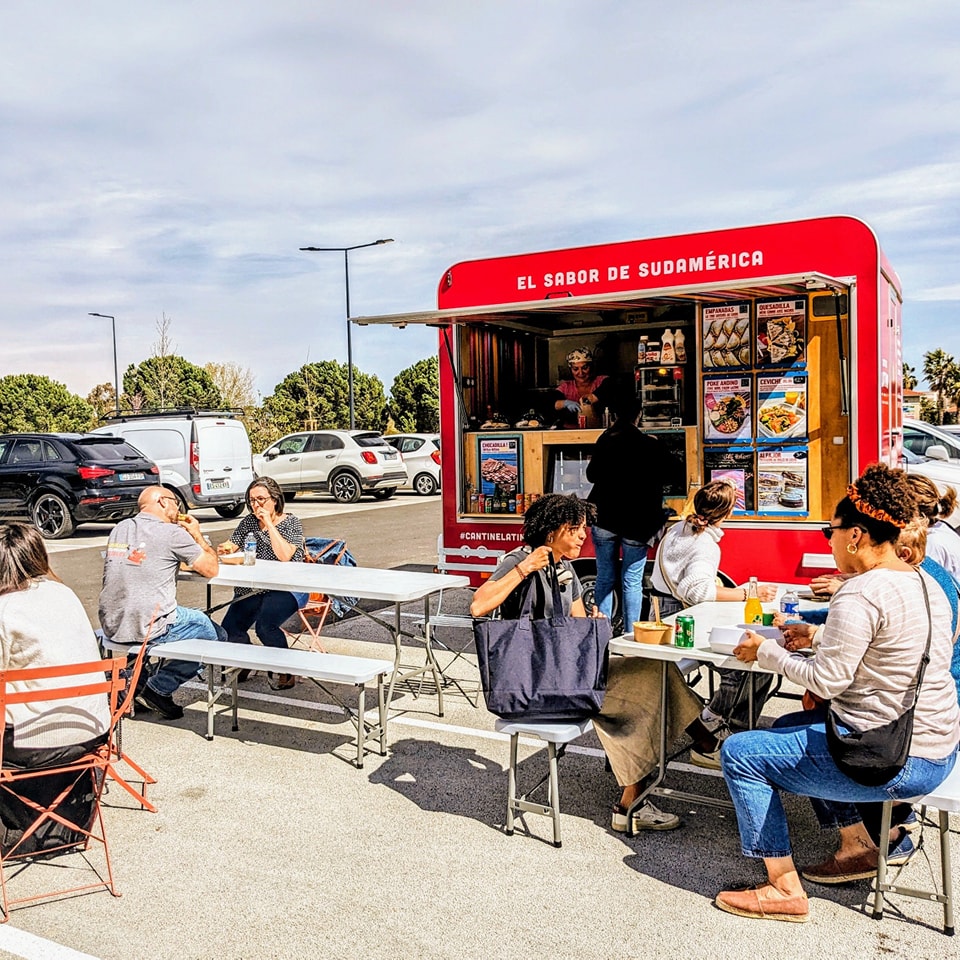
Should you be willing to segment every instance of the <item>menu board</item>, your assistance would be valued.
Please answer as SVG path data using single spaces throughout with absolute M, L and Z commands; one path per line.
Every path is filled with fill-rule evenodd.
M 788 439 L 807 439 L 807 391 L 808 379 L 806 374 L 757 376 L 757 442 L 783 442 Z
M 755 479 L 754 451 L 735 449 L 708 449 L 704 451 L 704 471 L 706 481 L 727 480 L 733 483 L 737 490 L 737 498 L 734 509 L 734 515 L 754 514 Z
M 515 436 L 505 437 L 478 437 L 479 491 L 488 496 L 514 495 L 518 489 L 522 489 L 520 471 L 520 438 Z
M 678 471 L 664 487 L 664 496 L 670 498 L 685 497 L 687 493 L 686 433 L 682 430 L 645 430 L 644 433 L 655 437 L 682 465 L 682 471 Z
M 797 366 L 805 364 L 805 341 L 806 299 L 781 299 L 768 301 L 757 301 L 756 307 L 757 313 L 757 366 Z
M 751 367 L 750 303 L 732 303 L 702 308 L 702 365 L 703 369 L 720 368 L 738 368 L 745 369 Z
M 708 377 L 703 380 L 704 442 L 752 443 L 751 402 L 751 377 Z
M 805 517 L 808 513 L 808 470 L 807 449 L 803 447 L 764 448 L 757 451 L 757 489 L 759 514 L 788 514 Z

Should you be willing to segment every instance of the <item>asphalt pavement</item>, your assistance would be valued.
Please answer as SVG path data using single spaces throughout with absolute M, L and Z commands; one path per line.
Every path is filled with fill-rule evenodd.
M 142 812 L 114 785 L 105 799 L 105 817 L 121 899 L 98 893 L 18 909 L 0 930 L 0 957 L 58 958 L 358 958 L 376 954 L 404 958 L 491 958 L 525 956 L 608 958 L 644 955 L 662 958 L 898 958 L 924 960 L 955 955 L 955 944 L 941 933 L 942 909 L 936 904 L 896 897 L 881 923 L 870 919 L 867 882 L 831 888 L 808 885 L 812 920 L 804 925 L 745 920 L 715 910 L 711 899 L 720 888 L 759 881 L 761 866 L 742 857 L 731 810 L 665 798 L 657 803 L 682 816 L 682 829 L 627 838 L 609 830 L 609 807 L 619 793 L 592 733 L 570 747 L 560 766 L 563 847 L 553 848 L 550 821 L 528 813 L 510 837 L 504 831 L 508 740 L 494 733 L 492 716 L 449 691 L 443 718 L 430 691 L 400 690 L 391 710 L 388 757 L 369 754 L 361 771 L 350 763 L 353 729 L 330 697 L 308 682 L 278 693 L 257 675 L 242 687 L 239 733 L 221 716 L 214 741 L 205 741 L 204 689 L 197 683 L 177 695 L 186 708 L 184 720 L 167 724 L 146 713 L 124 725 L 124 750 L 158 779 L 149 792 L 159 812 Z M 362 565 L 428 570 L 435 563 L 440 501 L 399 496 L 395 501 L 306 517 L 313 505 L 299 499 L 292 505 L 311 534 L 345 536 Z M 55 568 L 95 612 L 102 545 L 81 540 L 54 552 Z M 360 616 L 325 628 L 328 649 L 338 652 L 390 657 L 393 645 L 383 630 Z M 798 862 L 816 863 L 832 850 L 833 838 L 820 835 L 806 800 L 786 798 Z M 676 789 L 724 797 L 723 779 L 690 766 L 682 755 L 670 775 Z M 939 871 L 936 833 L 928 828 L 926 842 L 901 879 L 913 886 L 928 886 Z M 521 747 L 521 787 L 544 770 L 544 754 L 532 744 Z M 443 597 L 443 613 L 465 613 L 469 591 Z M 234 521 L 203 520 L 213 542 L 229 533 Z M 465 683 L 475 682 L 474 657 L 453 668 Z M 200 604 L 200 588 L 183 586 L 181 600 Z M 422 647 L 410 643 L 406 660 L 422 663 Z M 468 638 L 451 631 L 439 636 L 453 647 Z M 770 716 L 796 706 L 776 701 L 766 709 Z M 950 835 L 956 863 L 960 860 L 957 830 Z M 403 611 L 412 626 L 421 604 Z

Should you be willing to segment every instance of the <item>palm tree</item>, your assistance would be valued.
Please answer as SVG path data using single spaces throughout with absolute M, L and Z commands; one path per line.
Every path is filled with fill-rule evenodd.
M 918 380 L 914 367 L 903 361 L 903 369 L 902 378 L 904 390 L 915 390 L 918 384 Z
M 960 378 L 960 372 L 952 356 L 948 355 L 943 349 L 939 348 L 924 354 L 923 361 L 923 375 L 932 390 L 936 391 L 937 423 L 943 424 L 944 395 L 950 393 L 953 383 Z

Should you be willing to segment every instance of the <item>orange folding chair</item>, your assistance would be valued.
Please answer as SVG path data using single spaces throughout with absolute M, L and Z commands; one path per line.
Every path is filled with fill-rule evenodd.
M 134 664 L 126 681 L 127 685 L 111 723 L 110 753 L 107 768 L 107 775 L 135 799 L 140 804 L 141 808 L 156 813 L 158 808 L 146 798 L 147 786 L 157 782 L 155 778 L 129 757 L 123 750 L 122 723 L 125 716 L 132 715 L 134 698 L 148 644 L 146 640 L 141 646 Z M 141 786 L 140 790 L 135 789 L 128 780 L 119 774 L 116 765 L 122 763 L 132 770 Z M 150 637 L 153 619 L 146 633 Z
M 321 632 L 332 607 L 333 598 L 323 593 L 310 593 L 307 601 L 297 612 L 302 628 L 299 633 L 286 633 L 290 648 L 300 645 L 305 635 L 309 636 L 309 641 L 305 641 L 305 648 L 318 652 L 327 652 L 320 638 Z M 314 554 L 305 551 L 305 562 L 318 563 L 339 564 L 347 550 L 347 542 L 340 540 L 333 540 L 318 553 Z M 339 549 L 335 554 L 331 553 L 339 544 Z
M 74 702 L 84 696 L 106 696 L 111 718 L 105 742 L 73 760 L 48 767 L 12 767 L 3 765 L 3 745 L 0 739 L 0 796 L 5 808 L 5 818 L 23 824 L 23 829 L 5 830 L 0 849 L 0 889 L 4 923 L 13 905 L 104 888 L 115 896 L 121 896 L 115 887 L 100 801 L 111 758 L 111 745 L 119 712 L 118 702 L 125 686 L 126 657 L 117 658 L 49 667 L 0 671 L 0 709 L 5 717 L 8 704 L 51 705 L 58 701 Z M 33 886 L 29 895 L 16 898 L 8 897 L 8 881 L 30 867 L 41 865 L 49 858 L 68 853 L 80 855 L 98 879 L 89 883 L 41 892 Z M 72 678 L 71 686 L 11 689 L 11 684 L 34 682 L 58 678 Z M 103 845 L 106 875 L 87 855 L 92 843 Z M 71 804 L 78 792 L 83 795 L 83 815 L 73 812 Z

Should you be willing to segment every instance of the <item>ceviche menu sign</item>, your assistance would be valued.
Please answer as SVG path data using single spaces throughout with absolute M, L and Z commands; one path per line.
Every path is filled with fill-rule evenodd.
M 765 443 L 781 442 L 788 439 L 807 439 L 807 374 L 791 375 L 757 376 L 757 441 Z

